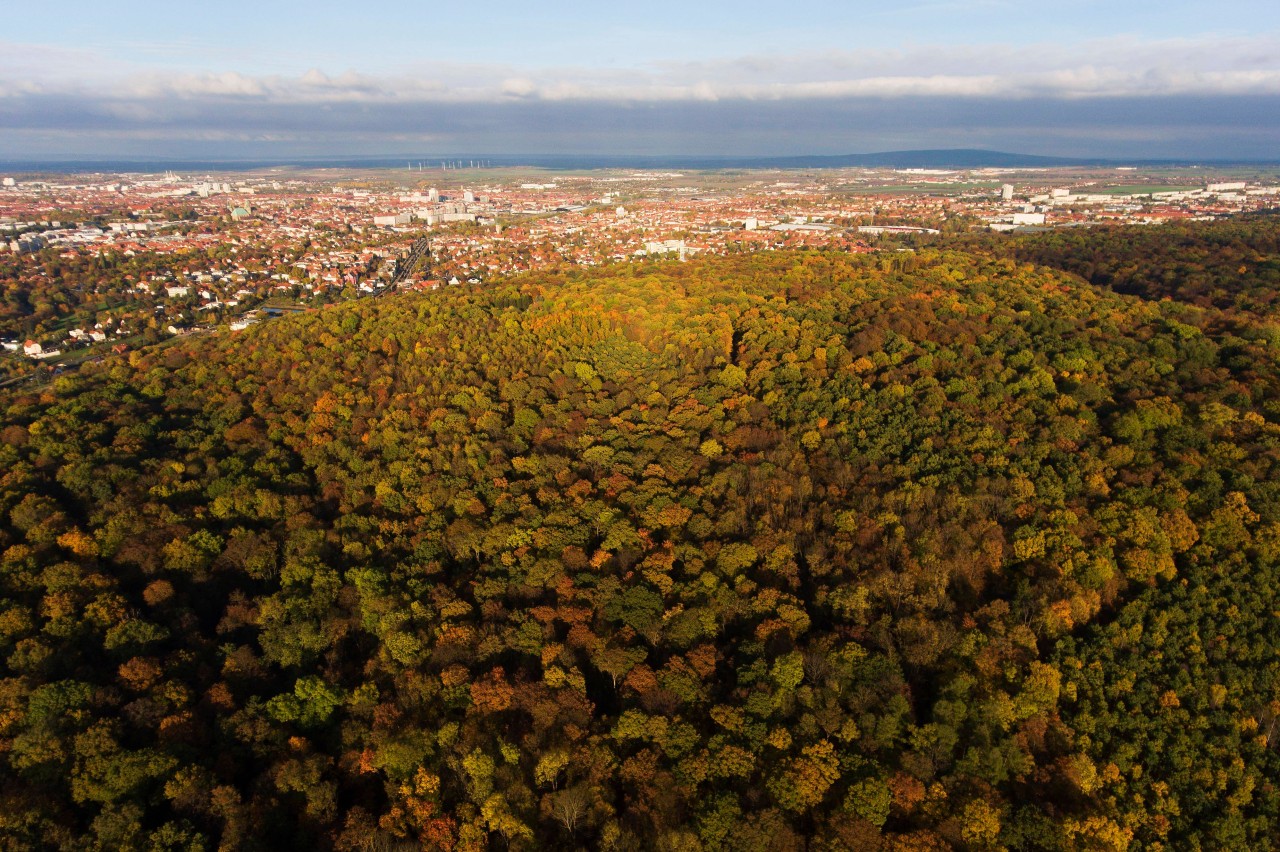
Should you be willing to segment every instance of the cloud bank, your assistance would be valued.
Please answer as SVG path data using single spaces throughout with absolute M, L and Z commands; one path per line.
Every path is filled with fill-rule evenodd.
M 775 154 L 832 153 L 900 147 L 995 147 L 1080 156 L 1266 158 L 1280 155 L 1280 37 L 1261 36 L 1235 39 L 1144 41 L 1114 39 L 1073 46 L 920 48 L 788 56 L 750 56 L 704 63 L 673 63 L 621 69 L 541 68 L 425 63 L 391 76 L 311 71 L 295 76 L 254 76 L 238 73 L 164 74 L 116 65 L 92 68 L 93 56 L 0 43 L 0 155 L 16 156 L 210 152 L 220 147 L 229 156 L 290 152 L 300 156 L 402 152 Z

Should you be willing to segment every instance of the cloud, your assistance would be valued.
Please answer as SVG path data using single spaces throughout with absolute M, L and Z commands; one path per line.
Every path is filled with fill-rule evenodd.
M 501 90 L 503 94 L 519 98 L 527 98 L 538 94 L 538 87 L 535 82 L 527 78 L 510 78 L 503 81 L 501 85 Z
M 106 99 L 153 98 L 253 98 L 272 103 L 363 102 L 498 102 L 510 99 L 661 102 L 846 97 L 1100 97 L 1280 94 L 1280 35 L 1245 37 L 1146 41 L 1118 38 L 1073 45 L 1043 44 L 1014 46 L 922 47 L 873 51 L 830 51 L 798 56 L 750 56 L 699 63 L 664 63 L 638 68 L 552 68 L 520 69 L 508 66 L 449 63 L 422 63 L 410 75 L 374 76 L 350 71 L 334 76 L 315 68 L 297 76 L 249 76 L 233 71 L 199 74 L 176 74 L 145 70 L 127 74 L 115 66 L 90 75 L 41 73 L 38 68 L 80 68 L 86 60 L 84 55 L 15 44 L 8 60 L 0 61 L 0 79 L 7 93 L 23 86 L 52 94 L 96 96 Z
M 904 148 L 973 147 L 1080 156 L 1243 158 L 1270 157 L 1280 145 L 1280 95 L 1229 96 L 1178 96 L 1057 99 L 926 96 L 894 99 L 843 96 L 762 100 L 734 99 L 651 102 L 565 99 L 552 101 L 512 98 L 499 102 L 381 102 L 275 103 L 235 97 L 100 101 L 68 97 L 0 100 L 0 126 L 23 129 L 0 134 L 0 157 L 32 153 L 85 156 L 192 151 L 207 143 L 206 156 L 350 156 L 416 152 L 508 154 L 583 153 L 679 153 L 704 155 L 831 154 Z
M 109 88 L 65 87 L 51 90 L 60 93 L 95 94 L 105 99 L 172 97 L 191 98 L 207 97 L 250 98 L 272 103 L 362 102 L 377 103 L 409 103 L 421 101 L 448 103 L 504 101 L 511 98 L 546 101 L 620 101 L 657 103 L 679 101 L 818 99 L 833 97 L 1056 97 L 1060 98 L 1195 95 L 1280 94 L 1280 69 L 1186 71 L 1173 66 L 1138 69 L 1086 65 L 1077 67 L 1043 71 L 882 75 L 775 82 L 758 82 L 706 79 L 675 81 L 654 77 L 609 81 L 587 74 L 500 77 L 480 68 L 464 82 L 452 79 L 456 71 L 415 78 L 367 78 L 352 74 L 332 79 L 313 71 L 298 77 L 253 78 L 234 73 L 136 78 Z
M 901 147 L 994 147 L 1040 153 L 1142 156 L 1274 156 L 1280 133 L 1280 36 L 1262 35 L 1248 38 L 1148 41 L 1120 38 L 1073 45 L 921 47 L 873 51 L 828 51 L 796 56 L 762 55 L 694 63 L 664 63 L 628 68 L 521 68 L 505 65 L 425 63 L 393 76 L 313 69 L 297 75 L 249 75 L 231 71 L 184 75 L 106 66 L 101 74 L 40 74 L 41 53 L 33 48 L 0 63 L 0 153 L 14 154 L 37 145 L 69 152 L 73 147 L 154 150 L 156 142 L 240 145 L 242 149 L 389 153 L 391 149 L 529 153 L 608 151 L 725 153 L 833 153 Z

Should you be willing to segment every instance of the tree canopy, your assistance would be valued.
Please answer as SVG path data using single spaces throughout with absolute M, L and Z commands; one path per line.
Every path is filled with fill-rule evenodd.
M 533 849 L 1205 849 L 1267 847 L 1280 829 L 1280 476 L 1280 368 L 1267 306 L 1158 300 L 1108 292 L 1073 274 L 976 249 L 885 254 L 785 253 L 532 274 L 505 282 L 345 304 L 228 334 L 175 340 L 6 397 L 0 444 L 0 843 L 7 849 Z

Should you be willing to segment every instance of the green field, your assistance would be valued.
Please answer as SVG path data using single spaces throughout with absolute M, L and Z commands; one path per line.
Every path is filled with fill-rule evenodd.
M 1113 186 L 1089 191 L 1095 194 L 1132 195 L 1139 194 L 1147 194 L 1159 192 L 1183 192 L 1203 188 L 1198 185 L 1122 185 L 1120 186 Z
M 989 190 L 998 189 L 1001 184 L 992 182 L 967 182 L 968 183 L 910 184 L 905 184 L 862 186 L 855 185 L 840 187 L 838 191 L 853 194 L 864 195 L 879 194 L 906 193 L 948 195 L 977 190 Z

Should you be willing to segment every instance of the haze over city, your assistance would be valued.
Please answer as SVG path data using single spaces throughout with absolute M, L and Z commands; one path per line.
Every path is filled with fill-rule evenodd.
M 935 2 L 892 7 L 868 3 L 651 3 L 640 9 L 491 3 L 471 6 L 393 2 L 362 5 L 228 2 L 205 6 L 153 2 L 93 3 L 74 0 L 51 10 L 32 3 L 9 10 L 0 46 L 0 159 L 119 158 L 277 158 L 367 156 L 618 154 L 732 156 L 827 154 L 925 148 L 982 148 L 1072 157 L 1274 159 L 1280 143 L 1280 23 L 1272 3 L 1217 3 L 1211 16 L 1192 2 L 1071 3 Z

